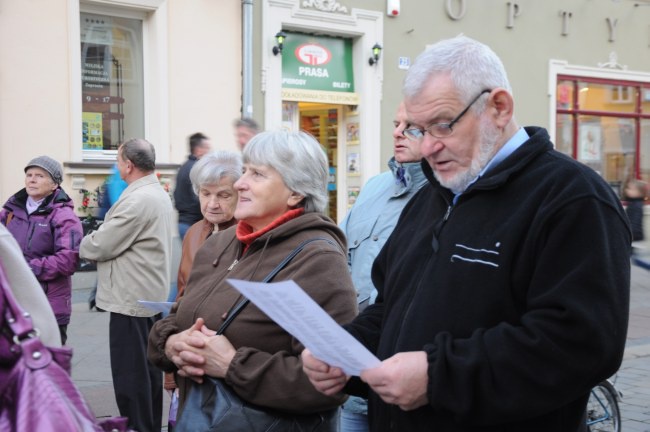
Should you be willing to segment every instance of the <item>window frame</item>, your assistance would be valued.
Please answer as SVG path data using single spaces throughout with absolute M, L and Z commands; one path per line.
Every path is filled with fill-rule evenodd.
M 633 171 L 635 178 L 639 178 L 642 155 L 650 151 L 650 142 L 641 144 L 641 121 L 650 119 L 650 110 L 642 113 L 643 103 L 643 95 L 650 93 L 650 73 L 629 71 L 621 67 L 613 68 L 598 68 L 570 65 L 565 61 L 551 60 L 549 64 L 549 81 L 550 109 L 549 118 L 550 122 L 549 133 L 555 142 L 557 127 L 557 115 L 569 115 L 572 123 L 572 157 L 577 160 L 579 136 L 579 117 L 584 116 L 590 116 L 633 119 L 635 127 L 634 141 L 635 157 Z M 579 94 L 579 82 L 605 85 L 634 87 L 636 94 L 632 96 L 635 106 L 634 112 L 624 112 L 589 110 L 583 110 L 578 104 Z M 572 108 L 558 108 L 557 103 L 557 92 L 558 84 L 563 81 L 571 81 L 573 86 L 572 103 Z
M 69 40 L 70 54 L 70 82 L 71 130 L 71 160 L 90 163 L 97 162 L 114 161 L 116 157 L 116 150 L 83 150 L 82 135 L 82 112 L 81 39 L 81 13 L 99 14 L 125 18 L 142 20 L 143 79 L 144 105 L 144 138 L 152 142 L 156 150 L 157 160 L 164 163 L 170 160 L 170 149 L 166 144 L 169 139 L 169 131 L 165 125 L 169 125 L 169 96 L 167 86 L 167 57 L 168 53 L 167 32 L 168 11 L 166 0 L 88 0 L 84 1 L 70 0 L 69 18 L 72 23 Z

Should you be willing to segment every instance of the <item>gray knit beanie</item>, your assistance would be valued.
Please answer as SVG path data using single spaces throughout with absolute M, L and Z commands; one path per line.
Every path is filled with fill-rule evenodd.
M 62 168 L 61 164 L 57 161 L 47 156 L 40 156 L 33 159 L 29 162 L 25 168 L 25 172 L 31 167 L 38 167 L 43 169 L 49 173 L 53 180 L 56 184 L 60 185 L 62 181 Z

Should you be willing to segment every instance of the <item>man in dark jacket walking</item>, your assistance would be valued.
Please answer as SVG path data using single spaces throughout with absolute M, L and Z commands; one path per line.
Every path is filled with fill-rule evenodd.
M 437 43 L 418 57 L 405 78 L 404 93 L 410 128 L 403 133 L 419 143 L 424 159 L 423 170 L 429 181 L 406 206 L 395 229 L 373 265 L 372 279 L 378 291 L 377 300 L 345 328 L 383 362 L 377 367 L 363 371 L 360 377 L 348 377 L 304 351 L 304 369 L 316 387 L 327 394 L 339 392 L 369 396 L 370 430 L 377 431 L 495 432 L 571 432 L 586 431 L 585 410 L 591 387 L 615 372 L 622 361 L 627 329 L 630 275 L 630 230 L 620 203 L 606 182 L 589 168 L 555 151 L 546 130 L 536 127 L 519 128 L 514 119 L 514 101 L 503 65 L 491 48 L 462 36 Z
M 189 175 L 192 168 L 196 162 L 211 149 L 209 138 L 200 132 L 194 134 L 189 137 L 189 142 L 190 154 L 187 161 L 179 168 L 176 179 L 176 186 L 173 194 L 175 206 L 178 212 L 178 222 L 179 234 L 182 241 L 187 230 L 195 223 L 203 218 L 198 197 L 193 190 Z

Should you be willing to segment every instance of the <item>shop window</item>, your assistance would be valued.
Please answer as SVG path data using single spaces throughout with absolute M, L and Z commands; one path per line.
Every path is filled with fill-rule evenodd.
M 574 90 L 574 86 L 573 82 L 569 81 L 559 81 L 557 88 L 557 109 L 573 109 L 573 102 L 574 98 L 573 94 Z
M 558 76 L 556 112 L 556 132 L 555 141 L 557 150 L 571 156 L 592 168 L 601 175 L 617 190 L 628 178 L 642 178 L 649 181 L 650 173 L 650 94 L 646 94 L 648 84 L 612 80 L 566 77 Z
M 573 121 L 571 115 L 559 114 L 556 119 L 557 129 L 557 135 L 555 140 L 556 150 L 572 157 L 574 152 L 573 147 Z
M 641 112 L 646 114 L 650 114 L 650 88 L 642 88 L 641 93 Z
M 81 52 L 82 120 L 82 142 L 84 158 L 100 158 L 106 154 L 113 155 L 120 143 L 127 137 L 144 137 L 144 103 L 142 41 L 142 20 L 129 18 L 87 13 L 81 13 Z
M 609 102 L 617 104 L 625 104 L 629 105 L 634 106 L 633 93 L 633 87 L 628 86 L 614 85 L 609 87 L 608 97 Z
M 587 82 L 578 82 L 579 91 L 578 104 L 578 109 L 590 111 L 617 112 L 624 112 L 631 113 L 635 111 L 636 104 L 633 96 L 635 92 L 633 87 L 613 84 L 603 84 Z
M 628 119 L 619 119 L 612 117 L 579 116 L 578 128 L 579 132 L 577 159 L 589 166 L 599 173 L 613 186 L 620 186 L 625 179 L 634 177 L 635 148 L 634 135 L 634 123 Z
M 650 119 L 642 119 L 640 122 L 640 140 L 644 145 L 640 154 L 639 162 L 639 177 L 645 181 L 650 183 L 650 151 L 648 151 L 650 144 Z
M 300 128 L 314 136 L 315 139 L 320 142 L 323 149 L 327 156 L 328 160 L 330 174 L 328 185 L 328 194 L 329 200 L 325 213 L 336 222 L 337 218 L 337 177 L 338 145 L 338 108 L 333 108 L 325 109 L 326 105 L 314 104 L 310 104 L 311 110 L 300 110 Z

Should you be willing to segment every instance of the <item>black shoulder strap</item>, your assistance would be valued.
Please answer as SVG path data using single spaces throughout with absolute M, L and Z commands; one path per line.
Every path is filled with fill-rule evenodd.
M 301 243 L 280 262 L 262 281 L 262 283 L 267 283 L 273 279 L 277 274 L 281 270 L 308 244 L 314 241 L 321 240 L 325 241 L 333 245 L 338 245 L 330 239 L 318 237 L 320 238 L 315 238 L 306 240 Z M 218 335 L 222 334 L 236 317 L 251 300 L 244 298 L 236 305 L 219 328 L 217 332 Z

